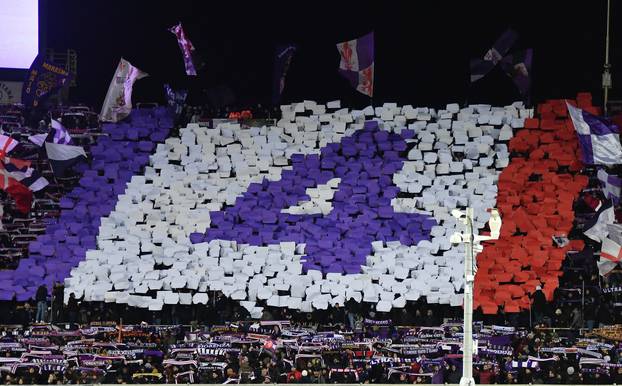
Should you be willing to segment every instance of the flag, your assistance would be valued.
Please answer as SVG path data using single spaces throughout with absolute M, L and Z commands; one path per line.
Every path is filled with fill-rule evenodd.
M 619 137 L 620 132 L 619 127 L 609 120 L 603 117 L 599 117 L 566 103 L 571 118 L 577 134 L 582 152 L 582 156 L 584 164 L 590 164 L 613 165 L 622 163 L 622 147 Z
M 31 167 L 31 162 L 8 157 L 4 157 L 0 163 L 0 165 L 10 176 L 24 185 L 29 189 L 34 192 L 41 190 L 50 184 L 40 173 Z
M 28 139 L 29 141 L 33 143 L 39 147 L 43 146 L 44 142 L 45 142 L 49 134 L 44 133 L 42 134 L 38 134 L 29 136 Z
M 0 135 L 0 165 L 9 176 L 20 182 L 33 191 L 38 191 L 46 187 L 49 183 L 39 172 L 34 170 L 31 166 L 31 161 L 14 158 L 7 156 L 7 153 L 14 149 L 19 143 L 19 142 L 10 137 Z
M 169 84 L 164 84 L 164 87 L 168 104 L 173 110 L 177 116 L 182 113 L 183 106 L 187 97 L 188 91 L 186 90 L 173 90 Z
M 613 223 L 615 218 L 614 208 L 610 200 L 603 204 L 590 220 L 588 220 L 584 226 L 584 234 L 588 237 L 597 242 L 601 242 L 608 234 L 608 225 Z
M 490 49 L 486 53 L 483 58 L 472 59 L 470 63 L 471 81 L 472 83 L 477 81 L 482 78 L 492 70 L 504 57 L 518 38 L 518 34 L 512 29 L 508 29 L 498 38 Z
M 196 68 L 198 63 L 198 59 L 196 56 L 196 52 L 195 48 L 191 42 L 186 36 L 181 21 L 178 24 L 168 29 L 173 33 L 176 37 L 183 56 L 186 72 L 187 75 L 192 76 L 196 76 L 197 74 Z
M 7 171 L 4 167 L 0 167 L 0 189 L 4 190 L 8 195 L 14 199 L 16 207 L 21 213 L 28 213 L 32 205 L 33 192 L 24 185 L 11 176 L 11 173 Z
M 71 79 L 71 74 L 63 68 L 45 59 L 43 55 L 39 54 L 33 62 L 29 70 L 27 79 L 24 83 L 22 91 L 22 102 L 25 106 L 32 107 L 37 107 L 41 101 L 51 93 L 63 86 Z
M 45 147 L 52 170 L 55 176 L 62 177 L 65 175 L 66 170 L 70 168 L 74 165 L 82 161 L 86 161 L 87 156 L 84 150 L 81 146 L 68 145 L 50 142 L 45 142 Z
M 601 169 L 597 171 L 597 177 L 601 183 L 603 187 L 603 193 L 607 199 L 611 199 L 616 206 L 620 203 L 620 199 L 622 184 L 622 179 L 615 175 L 609 175 L 605 170 Z
M 523 51 L 505 56 L 501 61 L 501 66 L 504 71 L 513 81 L 517 87 L 521 95 L 525 96 L 529 94 L 531 83 L 531 71 L 533 55 L 533 49 L 528 49 Z
M 598 264 L 599 273 L 603 276 L 611 272 L 622 260 L 622 252 L 621 248 L 622 244 L 622 226 L 615 224 L 613 224 L 608 226 L 608 237 L 603 239 L 601 249 L 600 256 L 597 266 Z
M 19 143 L 19 142 L 11 137 L 4 135 L 0 135 L 0 153 L 6 154 L 7 153 L 14 149 Z
M 370 97 L 373 97 L 374 83 L 374 33 L 372 32 L 357 39 L 343 42 L 337 44 L 337 48 L 341 57 L 339 68 L 341 75 L 345 77 L 356 90 Z
M 59 121 L 52 119 L 51 122 L 51 131 L 47 133 L 37 134 L 29 136 L 28 140 L 33 143 L 40 147 L 47 141 L 55 143 L 66 144 L 72 144 L 72 140 L 71 136 L 66 128 Z
M 51 132 L 52 139 L 51 137 L 53 143 L 66 144 L 72 144 L 72 139 L 68 131 L 62 124 L 62 123 L 56 120 L 52 119 L 51 122 L 52 134 Z
M 135 81 L 143 78 L 149 75 L 134 67 L 130 62 L 121 58 L 109 87 L 102 109 L 100 116 L 100 120 L 106 122 L 117 122 L 125 118 L 130 114 L 132 107 L 131 101 L 133 85 Z
M 285 85 L 285 81 L 291 61 L 297 49 L 296 45 L 277 46 L 274 60 L 273 87 L 273 105 L 278 105 L 280 101 Z

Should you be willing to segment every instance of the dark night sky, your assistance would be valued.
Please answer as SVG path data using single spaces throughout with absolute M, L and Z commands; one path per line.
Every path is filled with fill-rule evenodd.
M 485 2 L 475 1 L 378 1 L 374 3 L 330 1 L 250 2 L 222 1 L 48 0 L 47 46 L 58 49 L 73 48 L 78 52 L 78 89 L 73 91 L 72 99 L 89 103 L 99 108 L 111 77 L 121 55 L 152 76 L 135 85 L 135 100 L 162 100 L 161 83 L 169 82 L 178 87 L 189 87 L 196 98 L 201 89 L 228 86 L 234 91 L 239 103 L 269 102 L 271 93 L 272 62 L 275 43 L 297 43 L 300 49 L 292 61 L 283 102 L 306 99 L 322 101 L 338 99 L 351 106 L 363 105 L 369 100 L 355 91 L 337 74 L 339 59 L 335 43 L 362 35 L 374 29 L 376 38 L 376 85 L 374 103 L 393 102 L 438 106 L 451 102 L 486 102 L 498 105 L 520 99 L 511 81 L 499 69 L 471 87 L 468 82 L 468 62 L 471 57 L 482 55 L 500 33 L 508 27 L 516 29 L 521 35 L 514 49 L 534 47 L 533 98 L 536 102 L 548 98 L 573 96 L 577 91 L 591 91 L 600 99 L 600 79 L 604 57 L 605 0 L 595 0 L 581 3 L 554 1 Z M 166 28 L 182 20 L 188 36 L 208 64 L 197 79 L 186 78 L 180 51 L 174 37 Z M 611 44 L 615 95 L 622 95 L 622 49 L 617 38 L 622 30 L 614 21 Z M 622 3 L 613 1 L 612 15 L 622 12 Z

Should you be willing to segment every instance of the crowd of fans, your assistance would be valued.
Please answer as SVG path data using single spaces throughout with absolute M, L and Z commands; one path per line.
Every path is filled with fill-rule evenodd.
M 462 363 L 460 348 L 462 326 L 459 321 L 447 322 L 436 327 L 421 327 L 398 325 L 388 319 L 365 319 L 353 329 L 344 324 L 294 323 L 287 321 L 241 322 L 210 325 L 123 325 L 105 322 L 92 323 L 81 328 L 74 324 L 57 326 L 42 324 L 27 327 L 10 325 L 0 326 L 0 371 L 2 382 L 8 384 L 157 383 L 459 383 Z M 592 333 L 541 328 L 530 331 L 504 326 L 485 326 L 476 322 L 475 329 L 479 348 L 474 360 L 476 383 L 523 384 L 549 383 L 554 384 L 620 384 L 622 380 L 622 367 L 618 341 L 619 330 L 596 330 Z

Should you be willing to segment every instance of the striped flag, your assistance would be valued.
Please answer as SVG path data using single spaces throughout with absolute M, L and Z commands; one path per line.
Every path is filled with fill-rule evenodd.
M 46 187 L 49 183 L 40 173 L 31 167 L 31 161 L 8 157 L 6 154 L 15 148 L 20 143 L 9 136 L 0 135 L 0 168 L 2 168 L 5 176 L 13 178 L 15 181 L 19 182 L 32 191 L 36 192 Z M 4 186 L 8 188 L 8 183 Z
M 41 190 L 50 184 L 38 171 L 30 167 L 30 161 L 24 161 L 11 158 L 5 157 L 3 162 L 1 163 L 6 171 L 14 178 L 34 192 Z

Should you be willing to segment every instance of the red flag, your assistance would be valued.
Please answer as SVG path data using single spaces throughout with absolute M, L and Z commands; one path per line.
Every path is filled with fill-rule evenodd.
M 32 205 L 33 195 L 32 191 L 24 185 L 9 175 L 11 174 L 2 166 L 0 173 L 0 189 L 5 191 L 15 200 L 16 208 L 23 213 L 28 213 L 30 210 Z

